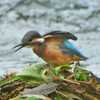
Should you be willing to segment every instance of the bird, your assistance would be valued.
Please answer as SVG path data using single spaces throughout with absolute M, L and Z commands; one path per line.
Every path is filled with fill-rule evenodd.
M 51 65 L 57 66 L 67 64 L 73 64 L 74 62 L 78 62 L 82 60 L 83 60 L 83 61 L 87 59 L 87 57 L 82 54 L 80 50 L 76 47 L 76 45 L 72 42 L 69 40 L 76 41 L 78 39 L 75 35 L 69 32 L 63 31 L 59 31 L 59 30 L 48 32 L 43 35 L 42 36 L 39 32 L 32 30 L 33 31 L 28 31 L 23 37 L 20 44 L 16 45 L 17 46 L 13 47 L 17 49 L 14 51 L 18 51 L 22 48 L 25 47 L 32 48 L 33 52 L 39 57 L 43 59 L 43 60 L 49 64 L 53 64 Z

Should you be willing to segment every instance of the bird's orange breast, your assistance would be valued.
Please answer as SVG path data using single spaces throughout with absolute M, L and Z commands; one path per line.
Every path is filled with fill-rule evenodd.
M 52 64 L 57 65 L 68 63 L 71 63 L 72 61 L 72 57 L 68 55 L 64 56 L 59 50 L 55 50 L 47 48 L 46 47 L 44 54 L 44 58 L 46 62 L 47 60 L 47 62 Z

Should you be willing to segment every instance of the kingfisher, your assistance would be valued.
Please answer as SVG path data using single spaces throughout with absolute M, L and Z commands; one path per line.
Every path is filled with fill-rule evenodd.
M 71 33 L 70 32 L 62 31 L 55 31 L 47 32 L 46 34 L 42 35 L 38 32 L 36 31 L 31 30 L 33 31 L 31 31 L 27 32 L 22 39 L 20 44 L 16 45 L 17 46 L 13 47 L 17 49 L 14 51 L 17 51 L 24 47 L 32 48 L 33 52 L 38 56 L 48 63 L 48 64 L 52 64 L 56 66 L 61 65 L 67 64 L 71 64 L 75 62 L 78 62 L 82 60 L 86 60 L 88 58 L 84 56 L 79 49 L 80 48 L 77 48 L 74 43 L 69 40 L 76 41 L 77 39 L 77 37 Z

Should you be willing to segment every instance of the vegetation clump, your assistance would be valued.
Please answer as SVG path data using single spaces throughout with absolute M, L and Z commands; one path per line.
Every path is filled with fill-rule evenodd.
M 40 64 L 34 65 L 35 64 L 27 66 L 21 73 L 12 73 L 9 75 L 7 75 L 3 78 L 1 78 L 0 83 L 0 100 L 99 100 L 100 98 L 100 79 L 98 78 L 90 72 L 78 66 L 75 67 L 73 71 L 72 72 L 72 67 L 69 66 L 71 65 L 63 65 L 56 67 L 51 67 L 44 64 Z

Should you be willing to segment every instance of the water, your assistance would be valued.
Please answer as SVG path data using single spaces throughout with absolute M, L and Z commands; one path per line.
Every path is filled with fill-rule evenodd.
M 25 65 L 34 62 L 39 62 L 43 61 L 34 54 L 33 56 L 31 49 L 23 49 L 16 53 L 13 53 L 13 46 L 14 46 L 19 43 L 21 39 L 26 32 L 30 30 L 36 30 L 40 32 L 41 34 L 48 31 L 55 30 L 62 30 L 71 32 L 76 35 L 79 39 L 76 43 L 79 47 L 83 49 L 83 51 L 84 55 L 88 56 L 89 58 L 90 59 L 85 62 L 83 62 L 89 66 L 87 68 L 97 75 L 100 76 L 100 55 L 100 46 L 99 48 L 100 40 L 100 16 L 100 0 L 76 0 L 78 1 L 72 0 L 15 0 L 3 0 L 1 1 L 0 2 L 0 75 L 2 75 L 10 71 L 18 71 L 22 69 Z

